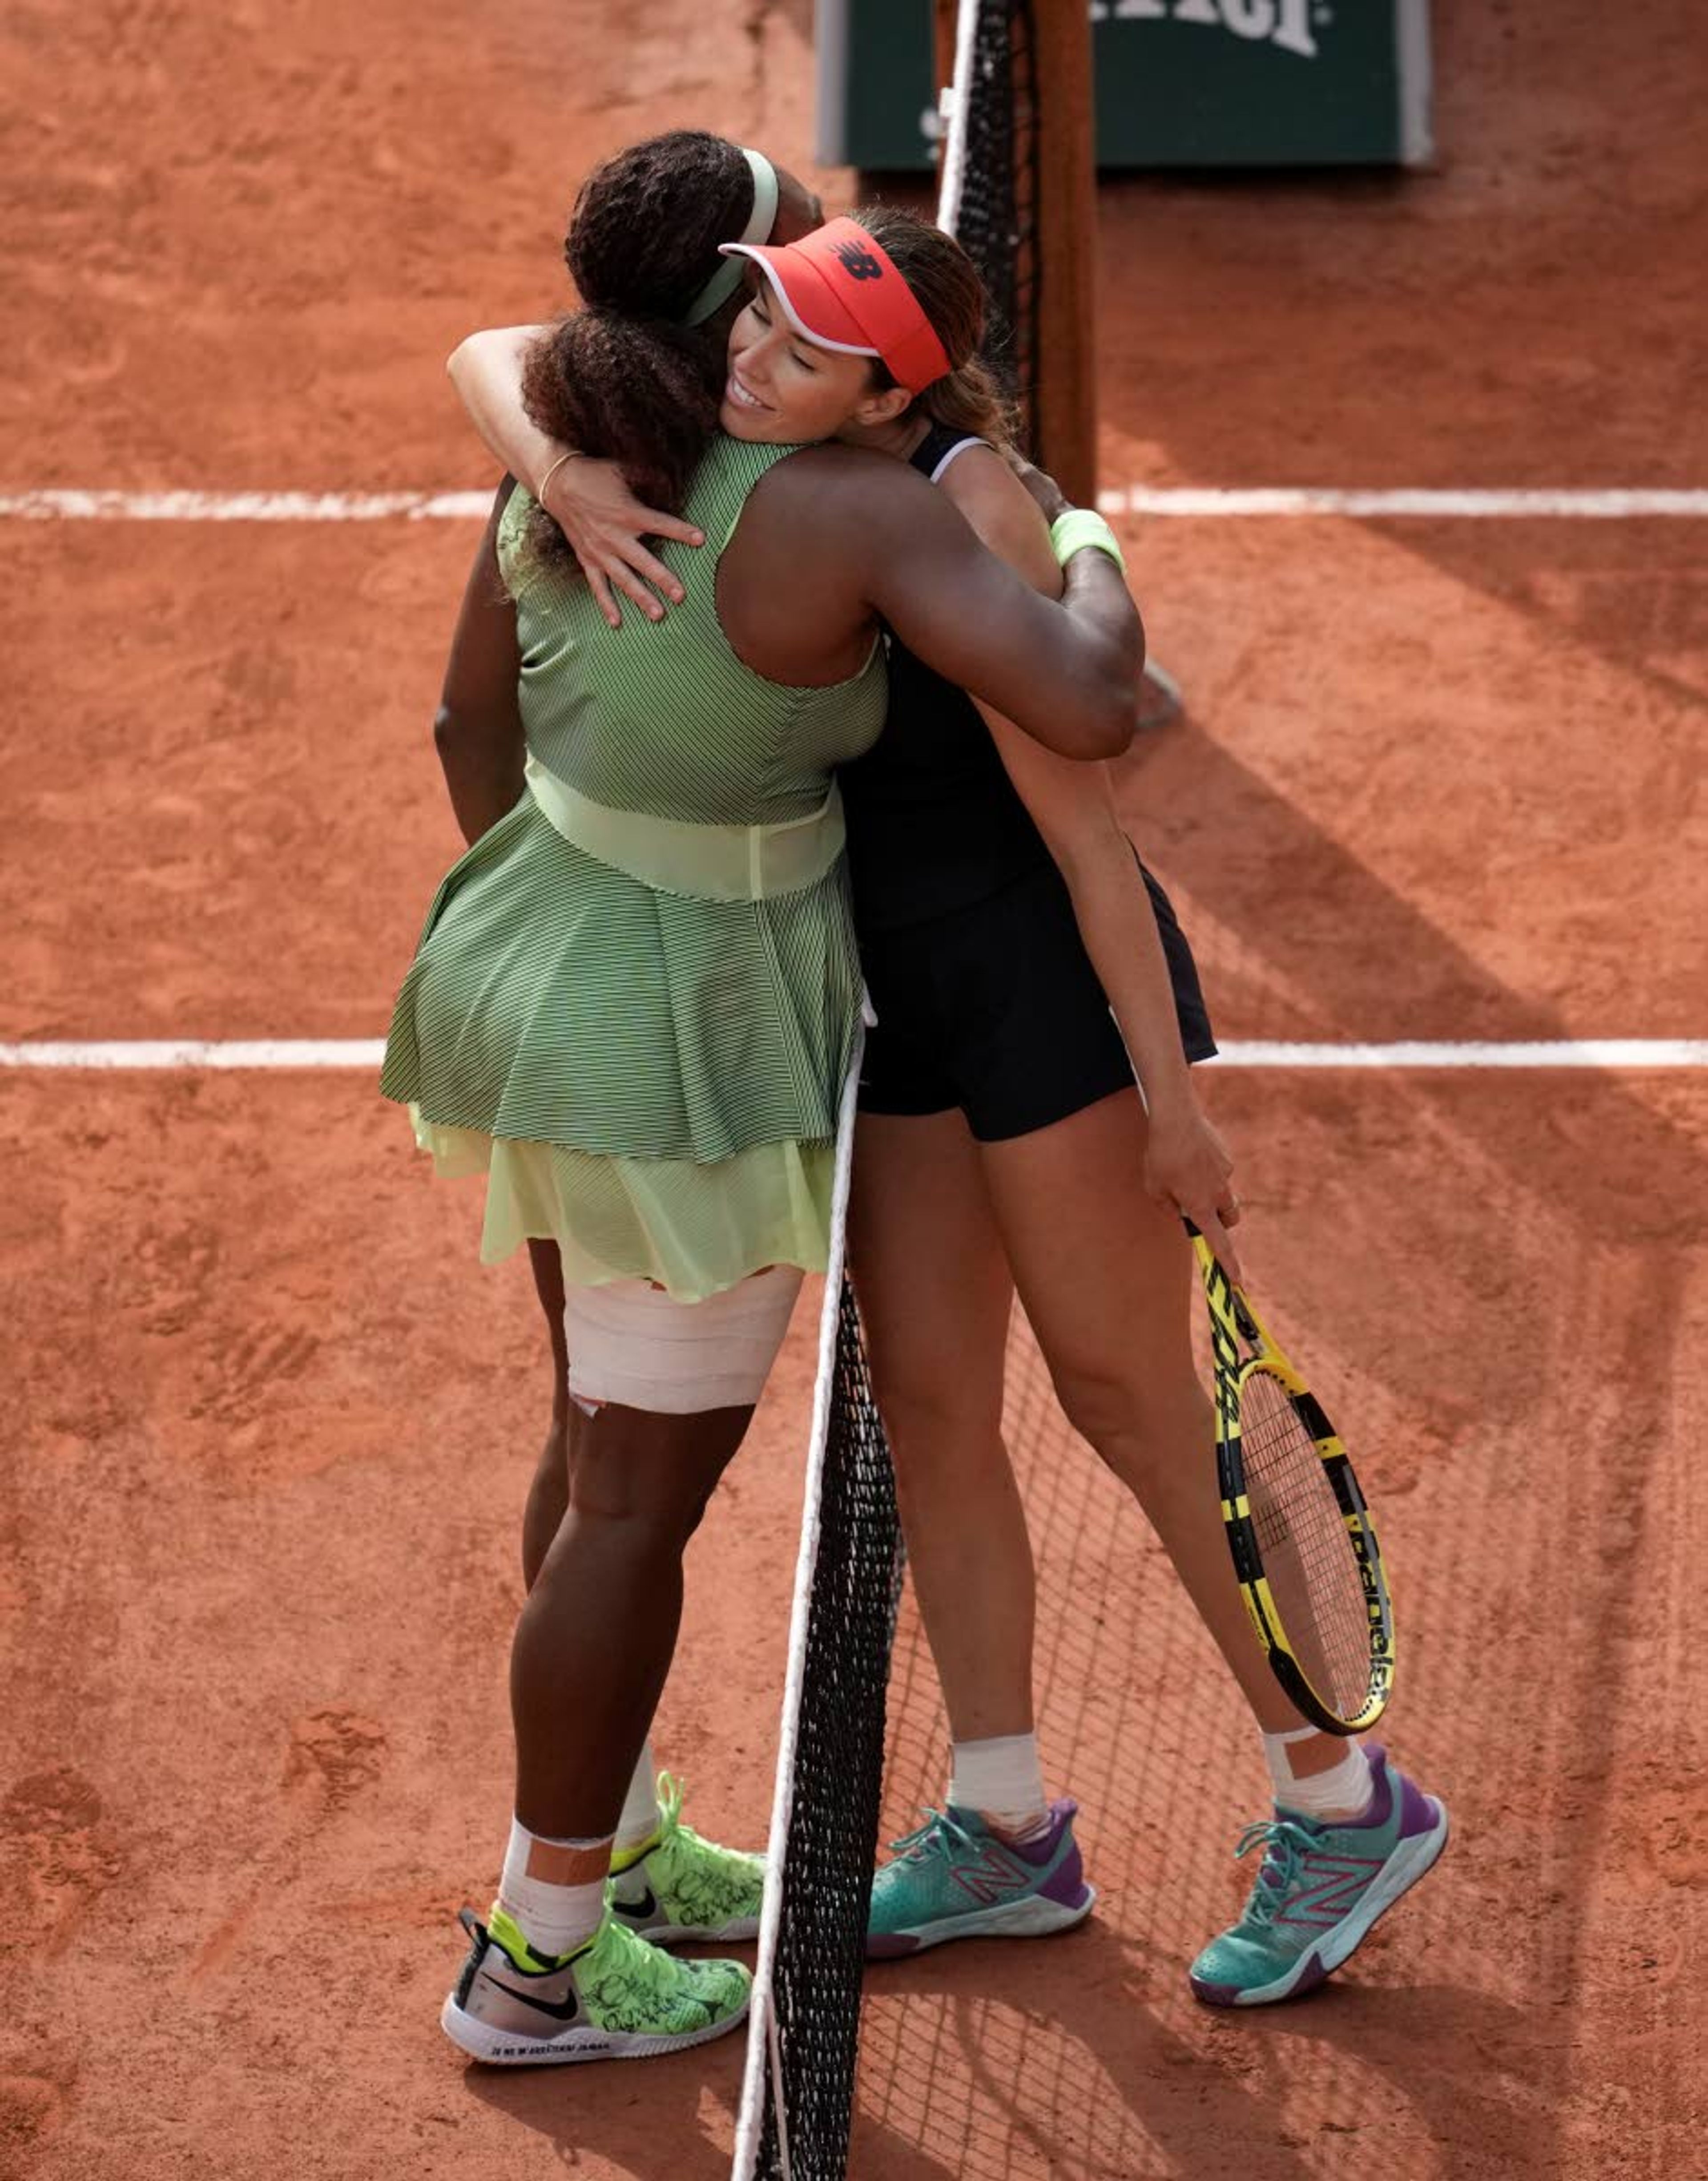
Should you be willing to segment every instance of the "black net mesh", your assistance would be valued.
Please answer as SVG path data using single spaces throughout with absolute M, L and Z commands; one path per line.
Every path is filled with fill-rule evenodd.
M 959 200 L 948 223 L 978 268 L 990 294 L 993 316 L 983 351 L 1021 411 L 1022 444 L 1030 453 L 1030 404 L 1038 370 L 1042 271 L 1037 251 L 1036 221 L 1040 132 L 1033 36 L 1033 0 L 979 0 L 968 81 L 956 87 L 964 103 L 966 146 Z
M 753 2173 L 761 2181 L 843 2181 L 846 2168 L 858 2048 L 863 1950 L 883 1781 L 887 1687 L 903 1565 L 889 1452 L 871 1390 L 857 1306 L 846 1279 L 841 1292 L 818 1551 L 809 1611 L 791 1819 L 783 1869 L 778 1942 L 770 2003 L 776 2052 L 768 2055 Z M 967 138 L 959 213 L 950 224 L 986 281 L 993 306 L 985 352 L 1017 406 L 1026 447 L 1039 351 L 1039 273 L 1034 248 L 1038 120 L 1032 39 L 1033 0 L 978 0 L 971 75 L 963 86 Z
M 772 2004 L 781 2101 L 769 2061 L 755 2173 L 769 2181 L 841 2181 L 846 2162 L 857 2050 L 861 1984 L 871 1877 L 877 1848 L 890 1657 L 901 1582 L 901 1543 L 889 1450 L 872 1393 L 852 1287 L 843 1281 L 822 1493 L 820 1536 L 807 1632 L 791 1822 L 784 1869 Z

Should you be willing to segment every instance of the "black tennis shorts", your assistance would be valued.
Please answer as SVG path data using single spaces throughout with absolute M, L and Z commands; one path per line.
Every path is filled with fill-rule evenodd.
M 1081 940 L 1067 886 L 1052 862 L 962 910 L 862 939 L 862 958 L 878 1024 L 868 1035 L 858 1098 L 861 1110 L 879 1114 L 924 1117 L 960 1107 L 977 1140 L 996 1142 L 1048 1127 L 1133 1084 L 1135 1074 L 1100 982 Z M 1171 972 L 1183 1047 L 1189 1062 L 1210 1057 L 1217 1050 L 1189 945 L 1160 885 L 1145 870 Z

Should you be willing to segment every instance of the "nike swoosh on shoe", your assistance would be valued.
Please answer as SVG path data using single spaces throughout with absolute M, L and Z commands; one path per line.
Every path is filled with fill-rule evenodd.
M 573 1993 L 566 2002 L 555 2002 L 510 1985 L 488 1971 L 484 1973 L 487 1980 L 497 1990 L 550 2018 L 566 2024 L 574 2020 L 581 2012 L 579 2002 Z

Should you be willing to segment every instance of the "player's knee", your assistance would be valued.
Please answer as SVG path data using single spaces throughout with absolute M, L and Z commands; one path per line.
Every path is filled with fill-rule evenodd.
M 923 1486 L 933 1477 L 975 1471 L 992 1459 L 1002 1460 L 1000 1394 L 994 1402 L 972 1394 L 942 1368 L 941 1361 L 931 1375 L 881 1374 L 875 1390 L 901 1488 L 915 1478 Z
M 1118 1466 L 1170 1438 L 1172 1394 L 1124 1370 L 1110 1371 L 1091 1367 L 1055 1373 L 1056 1394 L 1071 1424 L 1105 1459 Z
M 579 1437 L 575 1466 L 568 1486 L 568 1510 L 581 1532 L 599 1528 L 608 1545 L 642 1556 L 681 1549 L 698 1525 L 722 1465 L 707 1462 L 689 1442 L 695 1435 L 691 1429 L 681 1430 L 682 1446 L 659 1448 L 658 1419 L 638 1417 L 633 1411 L 607 1410 Z M 699 1420 L 672 1419 L 671 1422 L 688 1427 Z
M 910 1427 L 905 1424 L 890 1435 L 897 1496 L 905 1516 L 923 1516 L 939 1504 L 963 1509 L 970 1497 L 977 1497 L 1007 1469 L 1008 1454 L 1000 1432 L 994 1426 L 976 1433 L 962 1428 Z

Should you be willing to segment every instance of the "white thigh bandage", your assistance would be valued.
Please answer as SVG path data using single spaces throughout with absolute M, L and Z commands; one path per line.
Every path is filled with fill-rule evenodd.
M 780 1345 L 804 1275 L 797 1267 L 777 1266 L 697 1303 L 679 1302 L 642 1280 L 569 1289 L 565 1314 L 569 1356 L 568 1388 L 572 1398 L 585 1405 L 617 1404 L 657 1413 L 683 1414 L 757 1403 Z

